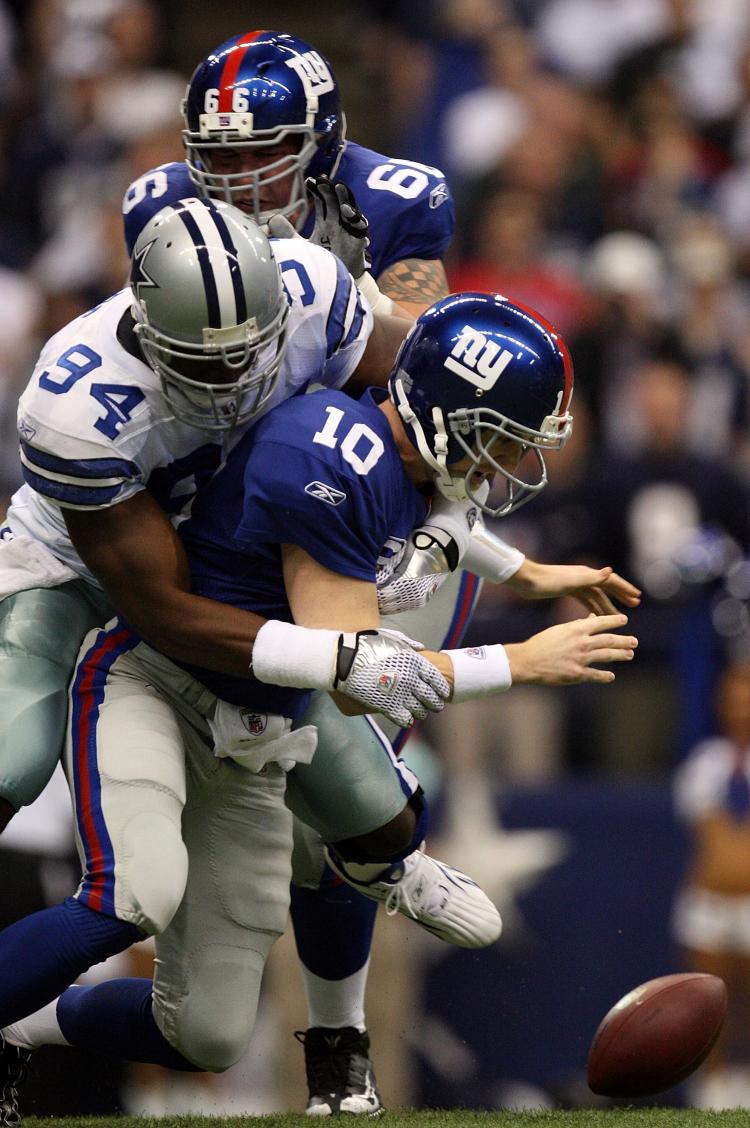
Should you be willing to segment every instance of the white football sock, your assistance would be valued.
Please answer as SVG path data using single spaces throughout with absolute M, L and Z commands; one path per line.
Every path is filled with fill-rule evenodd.
M 351 1026 L 361 1031 L 366 1030 L 364 1007 L 364 1000 L 369 962 L 369 957 L 367 962 L 357 971 L 348 977 L 340 980 L 329 980 L 318 977 L 301 964 L 304 985 L 308 1008 L 308 1021 L 310 1027 L 323 1027 L 337 1029 Z
M 2 1031 L 3 1036 L 7 1041 L 24 1049 L 35 1049 L 45 1045 L 54 1045 L 69 1046 L 70 1044 L 63 1035 L 56 1014 L 58 999 L 33 1014 L 6 1027 Z

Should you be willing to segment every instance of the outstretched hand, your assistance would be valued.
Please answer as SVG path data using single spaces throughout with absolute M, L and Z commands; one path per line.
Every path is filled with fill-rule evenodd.
M 569 685 L 583 682 L 609 683 L 615 680 L 614 671 L 596 668 L 601 665 L 632 660 L 638 643 L 634 636 L 614 633 L 627 623 L 627 616 L 620 614 L 601 616 L 593 613 L 586 618 L 555 625 L 518 644 L 509 644 L 505 647 L 514 684 Z
M 523 598 L 536 599 L 569 596 L 577 600 L 588 612 L 602 616 L 614 615 L 618 612 L 613 599 L 629 607 L 636 607 L 640 604 L 641 590 L 608 567 L 597 569 L 582 565 L 557 565 L 538 563 L 527 558 L 519 569 L 506 583 Z

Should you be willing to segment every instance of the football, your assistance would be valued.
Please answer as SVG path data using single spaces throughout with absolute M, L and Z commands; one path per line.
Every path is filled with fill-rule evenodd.
M 588 1057 L 587 1074 L 589 1087 L 596 1094 L 619 1098 L 643 1097 L 669 1089 L 691 1074 L 705 1059 L 719 1035 L 727 1010 L 727 990 L 723 979 L 709 974 L 684 973 L 664 976 L 641 984 L 618 1001 L 603 1018 L 593 1038 Z

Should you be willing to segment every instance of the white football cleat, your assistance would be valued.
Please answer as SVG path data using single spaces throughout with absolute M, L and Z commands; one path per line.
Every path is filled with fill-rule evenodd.
M 374 880 L 369 882 L 358 881 L 347 872 L 345 863 L 332 849 L 326 848 L 326 854 L 330 865 L 341 878 L 365 896 L 384 903 L 389 916 L 399 912 L 414 920 L 422 927 L 447 943 L 466 948 L 483 948 L 495 942 L 501 934 L 502 922 L 496 907 L 476 883 L 461 871 L 443 863 L 418 850 L 391 866 Z

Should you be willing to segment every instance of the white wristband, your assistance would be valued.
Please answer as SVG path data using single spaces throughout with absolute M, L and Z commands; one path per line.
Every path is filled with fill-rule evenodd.
M 456 703 L 486 696 L 509 689 L 512 683 L 510 667 L 505 648 L 499 644 L 441 651 L 450 658 L 453 666 L 454 680 L 451 702 Z
M 268 620 L 259 630 L 253 645 L 251 667 L 252 674 L 260 681 L 276 685 L 307 689 L 333 689 L 341 631 L 321 629 L 311 629 L 276 620 Z
M 462 564 L 465 569 L 493 583 L 504 583 L 519 570 L 525 559 L 525 555 L 517 549 L 503 541 L 487 529 L 483 521 L 477 521 L 472 530 Z
M 367 301 L 371 308 L 374 315 L 386 315 L 393 312 L 393 302 L 388 296 L 382 293 L 372 275 L 366 272 L 355 280 L 356 285 Z

